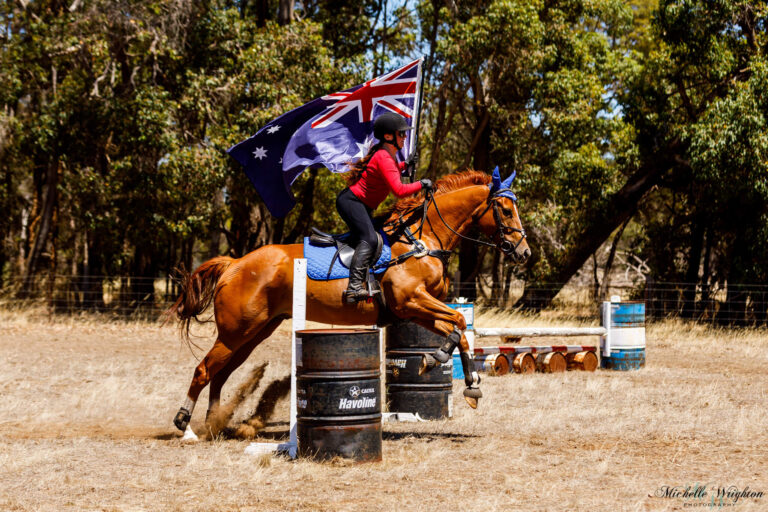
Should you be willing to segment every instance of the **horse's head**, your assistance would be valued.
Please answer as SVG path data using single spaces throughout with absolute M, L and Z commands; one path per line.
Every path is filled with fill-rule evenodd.
M 510 187 L 516 176 L 516 171 L 503 181 L 501 180 L 498 167 L 496 167 L 493 173 L 486 207 L 477 222 L 479 227 L 485 234 L 493 239 L 499 249 L 505 254 L 511 257 L 517 263 L 524 263 L 532 253 L 526 241 L 526 235 L 521 223 L 517 206 L 517 198 Z

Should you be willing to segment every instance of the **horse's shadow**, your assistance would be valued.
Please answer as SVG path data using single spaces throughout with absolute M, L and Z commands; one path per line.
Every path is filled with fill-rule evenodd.
M 161 434 L 158 434 L 150 436 L 151 440 L 152 439 L 163 441 L 166 441 L 175 440 L 180 438 L 180 436 L 177 432 L 173 432 Z
M 429 442 L 441 439 L 448 440 L 455 443 L 462 443 L 469 439 L 480 437 L 478 435 L 449 432 L 390 431 L 383 430 L 382 435 L 382 440 L 387 441 L 401 441 L 411 439 Z M 267 441 L 284 442 L 289 440 L 290 436 L 290 432 L 289 428 L 260 431 L 253 441 Z M 151 436 L 155 439 L 160 440 L 172 440 L 180 438 L 177 433 L 168 433 Z M 275 422 L 268 422 L 265 426 L 266 428 L 285 427 L 289 427 L 289 422 L 285 421 L 279 421 Z M 222 437 L 226 439 L 237 439 L 228 428 L 221 432 Z
M 387 441 L 401 441 L 409 439 L 419 440 L 428 442 L 440 439 L 444 439 L 456 443 L 463 443 L 468 439 L 477 438 L 477 435 L 448 432 L 430 432 L 408 431 L 398 431 L 396 432 L 383 430 L 382 435 L 382 440 Z M 257 437 L 260 440 L 283 441 L 288 441 L 289 437 L 289 430 L 260 431 Z M 276 422 L 272 423 L 268 423 L 266 427 L 275 426 L 287 426 L 289 422 Z
M 382 439 L 388 441 L 400 441 L 410 438 L 428 442 L 440 439 L 445 439 L 457 443 L 463 443 L 468 439 L 480 437 L 476 435 L 465 434 L 450 432 L 422 432 L 406 431 L 390 432 L 384 431 L 382 434 Z

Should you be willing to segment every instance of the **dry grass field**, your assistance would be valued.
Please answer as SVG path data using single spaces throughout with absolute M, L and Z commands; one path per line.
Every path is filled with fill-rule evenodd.
M 484 397 L 478 410 L 468 409 L 461 396 L 462 383 L 454 386 L 454 419 L 427 423 L 384 424 L 383 463 L 356 465 L 341 461 L 322 463 L 243 455 L 247 441 L 219 439 L 184 445 L 171 422 L 184 397 L 196 360 L 172 328 L 144 323 L 109 322 L 85 319 L 40 320 L 35 314 L 0 313 L 0 510 L 348 510 L 352 511 L 451 510 L 682 510 L 709 505 L 717 486 L 768 492 L 768 336 L 766 331 L 714 330 L 672 321 L 648 327 L 647 367 L 641 371 L 519 375 L 483 378 Z M 224 390 L 227 398 L 255 365 L 270 360 L 263 384 L 288 374 L 290 324 L 286 324 L 257 350 Z M 708 499 L 654 496 L 661 487 L 707 485 Z M 270 438 L 287 435 L 288 401 L 282 400 L 269 426 Z M 727 499 L 720 505 L 734 510 L 768 510 L 767 496 L 757 499 Z M 488 327 L 533 320 L 485 316 L 475 322 Z M 191 425 L 200 433 L 207 397 L 204 393 Z M 259 390 L 238 409 L 242 418 L 256 407 Z

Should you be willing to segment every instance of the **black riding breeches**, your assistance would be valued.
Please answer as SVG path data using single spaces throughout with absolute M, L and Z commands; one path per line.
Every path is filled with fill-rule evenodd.
M 339 213 L 350 229 L 352 236 L 359 241 L 365 241 L 374 250 L 376 249 L 378 242 L 377 234 L 373 225 L 372 214 L 372 210 L 361 201 L 354 194 L 349 188 L 346 188 L 338 194 L 336 201 L 336 206 Z

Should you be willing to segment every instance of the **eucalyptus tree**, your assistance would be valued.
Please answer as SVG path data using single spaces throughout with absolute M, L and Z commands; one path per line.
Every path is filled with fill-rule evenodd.
M 631 29 L 631 10 L 622 2 L 538 2 L 500 0 L 488 2 L 422 2 L 420 9 L 423 31 L 433 34 L 431 120 L 437 125 L 429 143 L 429 172 L 436 174 L 470 166 L 487 172 L 496 165 L 518 170 L 522 212 L 534 250 L 533 265 L 524 276 L 537 285 L 536 301 L 547 303 L 556 292 L 546 283 L 554 277 L 559 281 L 582 265 L 568 252 L 585 240 L 576 236 L 580 228 L 592 222 L 593 211 L 602 207 L 626 180 L 618 162 L 632 152 L 631 129 L 615 111 L 617 75 L 626 61 L 625 49 L 615 43 L 620 34 Z M 467 246 L 461 253 L 460 276 L 476 274 L 474 252 Z M 501 284 L 498 260 L 492 263 L 496 288 Z M 461 291 L 471 296 L 473 289 Z M 507 270 L 506 283 L 512 275 Z
M 726 322 L 766 321 L 765 293 L 745 290 L 743 284 L 768 282 L 768 268 L 765 249 L 768 232 L 768 150 L 766 134 L 766 21 L 768 6 L 765 2 L 727 2 L 661 1 L 652 26 L 657 49 L 643 56 L 628 81 L 627 93 L 622 101 L 641 139 L 680 141 L 672 155 L 676 164 L 658 180 L 660 190 L 656 201 L 648 201 L 643 213 L 644 238 L 638 246 L 656 278 L 692 284 L 684 288 L 681 309 L 686 316 L 696 314 L 694 304 L 697 294 L 705 303 L 719 287 L 728 289 L 721 317 Z

